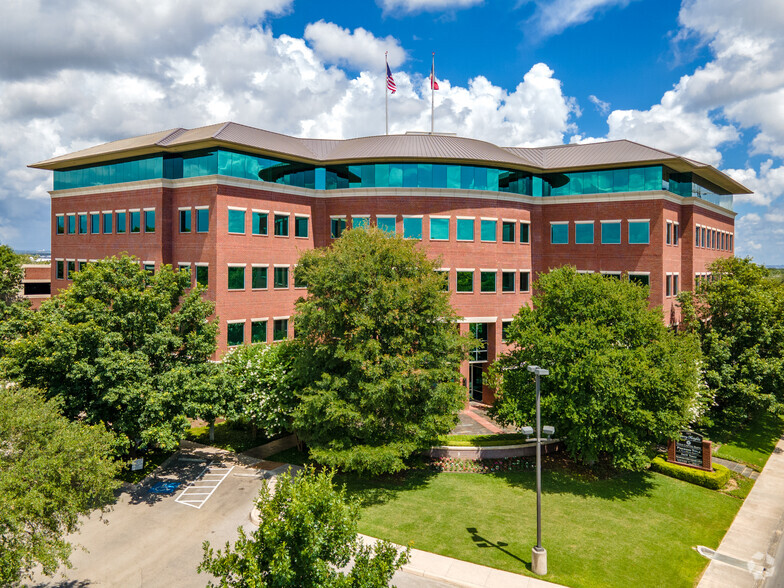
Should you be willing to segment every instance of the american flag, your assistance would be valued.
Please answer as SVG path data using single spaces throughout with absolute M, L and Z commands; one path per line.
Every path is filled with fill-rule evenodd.
M 391 71 L 388 64 L 386 65 L 387 71 L 387 88 L 390 92 L 394 94 L 396 91 L 396 85 L 391 73 Z

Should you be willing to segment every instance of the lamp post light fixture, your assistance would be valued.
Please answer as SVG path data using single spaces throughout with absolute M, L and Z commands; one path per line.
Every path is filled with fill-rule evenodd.
M 537 544 L 532 549 L 532 570 L 535 574 L 542 575 L 546 575 L 547 571 L 547 554 L 541 543 L 541 438 L 542 430 L 541 425 L 540 402 L 540 377 L 549 375 L 549 370 L 534 365 L 530 365 L 526 368 L 535 375 L 536 389 L 536 474 L 537 496 Z M 549 436 L 554 434 L 554 428 L 549 426 L 545 428 L 545 433 Z

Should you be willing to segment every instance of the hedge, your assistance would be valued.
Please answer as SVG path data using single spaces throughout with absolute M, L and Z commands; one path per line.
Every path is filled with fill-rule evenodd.
M 666 461 L 662 456 L 656 456 L 651 463 L 651 469 L 668 476 L 711 489 L 717 490 L 723 488 L 727 483 L 731 475 L 729 469 L 719 464 L 713 464 L 713 472 L 709 472 L 685 466 L 680 465 Z

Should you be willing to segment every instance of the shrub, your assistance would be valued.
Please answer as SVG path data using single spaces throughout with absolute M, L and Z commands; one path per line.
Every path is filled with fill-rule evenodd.
M 715 490 L 718 490 L 726 485 L 731 475 L 729 469 L 719 464 L 713 464 L 713 472 L 709 472 L 673 463 L 666 461 L 662 456 L 657 456 L 651 463 L 652 470 L 674 478 Z

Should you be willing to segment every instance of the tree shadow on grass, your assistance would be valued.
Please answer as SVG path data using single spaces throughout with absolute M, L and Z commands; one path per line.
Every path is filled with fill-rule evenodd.
M 431 483 L 437 472 L 427 469 L 418 469 L 414 470 L 407 470 L 393 474 L 371 477 L 361 477 L 354 474 L 343 474 L 336 476 L 335 481 L 338 485 L 345 485 L 348 495 L 359 499 L 361 507 L 365 507 L 384 504 L 397 498 L 399 494 L 424 488 Z
M 508 543 L 501 541 L 494 542 L 488 539 L 479 533 L 478 529 L 474 527 L 467 527 L 466 531 L 471 534 L 471 538 L 477 548 L 495 548 L 509 557 L 521 563 L 529 570 L 531 570 L 531 560 L 526 561 L 506 549 L 508 547 Z

